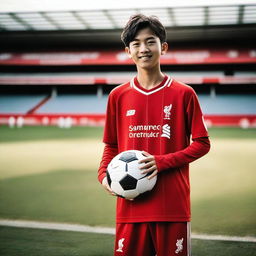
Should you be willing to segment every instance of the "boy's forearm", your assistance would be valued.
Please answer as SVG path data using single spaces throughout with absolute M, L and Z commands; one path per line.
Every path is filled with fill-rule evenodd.
M 105 145 L 102 158 L 99 169 L 98 170 L 98 179 L 101 184 L 103 180 L 103 179 L 106 175 L 106 173 L 107 167 L 110 161 L 116 156 L 118 152 L 117 145 L 105 144 Z
M 208 137 L 201 137 L 203 138 L 198 138 L 193 141 L 188 147 L 183 150 L 168 154 L 162 155 L 154 155 L 155 159 L 158 170 L 160 172 L 167 169 L 180 167 L 190 163 L 196 160 L 209 152 L 210 148 L 210 142 Z

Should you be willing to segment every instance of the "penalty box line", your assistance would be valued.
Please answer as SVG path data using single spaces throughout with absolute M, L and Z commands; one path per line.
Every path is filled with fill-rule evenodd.
M 77 224 L 59 223 L 48 222 L 32 221 L 18 220 L 0 219 L 0 226 L 4 226 L 24 228 L 31 228 L 38 229 L 53 230 L 64 231 L 83 232 L 92 233 L 107 234 L 114 235 L 115 233 L 115 229 L 113 228 L 94 226 L 96 227 L 90 226 Z M 244 237 L 236 236 L 212 235 L 206 234 L 198 234 L 192 233 L 192 239 L 209 240 L 222 241 L 245 242 L 251 242 L 256 243 L 256 237 L 252 237 L 248 236 Z

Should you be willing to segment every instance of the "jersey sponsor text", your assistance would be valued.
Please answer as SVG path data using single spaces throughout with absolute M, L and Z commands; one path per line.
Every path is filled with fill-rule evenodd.
M 165 137 L 170 139 L 170 126 L 167 124 L 166 124 L 162 126 L 160 125 L 130 125 L 129 128 L 129 138 L 152 138 Z M 161 131 L 162 129 L 162 133 L 160 136 Z

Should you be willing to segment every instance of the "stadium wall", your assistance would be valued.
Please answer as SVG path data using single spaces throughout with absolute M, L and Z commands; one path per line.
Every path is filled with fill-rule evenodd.
M 39 126 L 37 125 L 46 126 L 57 126 L 61 128 L 69 128 L 73 126 L 104 126 L 105 122 L 105 114 L 22 114 L 7 114 L 0 114 L 0 125 L 7 125 L 11 127 L 21 127 L 26 125 L 33 126 Z M 252 128 L 256 128 L 256 115 L 205 115 L 204 117 L 206 125 L 209 127 L 221 127 L 226 126 L 233 127 Z

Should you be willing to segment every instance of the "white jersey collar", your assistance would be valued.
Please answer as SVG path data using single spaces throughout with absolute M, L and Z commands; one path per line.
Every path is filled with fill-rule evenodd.
M 148 91 L 148 92 L 143 90 L 136 86 L 135 81 L 134 83 L 135 77 L 130 81 L 130 86 L 139 92 L 145 95 L 150 95 L 156 92 L 157 92 L 167 86 L 168 87 L 170 87 L 171 83 L 172 83 L 173 79 L 172 79 L 168 76 L 166 77 L 168 77 L 166 81 L 162 86 L 157 88 L 153 90 Z

